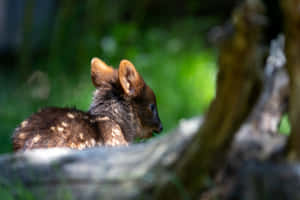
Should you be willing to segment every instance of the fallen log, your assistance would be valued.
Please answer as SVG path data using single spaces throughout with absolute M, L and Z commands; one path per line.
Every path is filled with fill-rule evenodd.
M 201 117 L 181 121 L 178 128 L 170 133 L 141 144 L 135 144 L 128 147 L 108 148 L 94 148 L 81 151 L 66 149 L 40 149 L 13 154 L 1 155 L 0 160 L 0 179 L 1 187 L 9 191 L 14 197 L 21 197 L 25 191 L 29 191 L 31 195 L 37 199 L 63 199 L 68 196 L 77 199 L 152 199 L 156 187 L 174 178 L 172 168 L 181 158 L 182 152 L 195 136 L 203 121 Z M 300 183 L 299 165 L 289 165 L 273 163 L 268 161 L 272 154 L 282 148 L 287 138 L 277 134 L 277 128 L 282 114 L 286 111 L 287 99 L 288 77 L 283 68 L 285 61 L 283 53 L 283 37 L 278 38 L 274 43 L 265 70 L 265 85 L 262 93 L 254 109 L 245 123 L 236 134 L 225 169 L 221 172 L 223 177 L 218 186 L 206 193 L 202 194 L 202 197 L 213 194 L 226 198 L 245 197 L 253 195 L 257 200 L 261 190 L 265 193 L 274 197 L 274 189 L 278 192 L 277 184 L 284 185 L 280 190 L 284 194 L 292 195 L 288 193 L 288 185 L 292 182 Z M 236 177 L 232 178 L 232 173 L 227 172 L 234 169 Z M 177 188 L 180 189 L 180 181 Z M 299 187 L 294 184 L 293 188 Z M 259 182 L 260 187 L 256 188 Z

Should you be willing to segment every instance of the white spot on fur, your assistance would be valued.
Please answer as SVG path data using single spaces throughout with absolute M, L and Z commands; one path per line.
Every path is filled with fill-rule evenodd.
M 80 143 L 78 146 L 78 149 L 81 150 L 87 147 L 85 145 L 84 143 Z
M 80 135 L 79 136 L 82 141 L 84 138 L 84 134 L 82 132 L 78 134 Z
M 29 122 L 25 120 L 25 121 L 22 122 L 21 125 L 22 128 L 26 127 L 28 123 Z
M 105 121 L 110 120 L 107 116 L 105 117 L 99 117 L 95 120 L 100 121 Z
M 39 134 L 35 136 L 32 140 L 33 143 L 36 143 L 40 140 L 41 136 Z
M 19 133 L 18 138 L 21 139 L 25 139 L 26 138 L 26 134 L 22 132 L 23 133 Z
M 95 139 L 91 139 L 90 142 L 92 146 L 95 146 L 96 142 Z
M 75 143 L 71 143 L 70 147 L 74 149 L 76 148 L 76 147 Z
M 57 129 L 59 132 L 63 132 L 64 128 L 59 126 L 58 125 Z
M 67 117 L 71 119 L 74 119 L 75 117 L 73 114 L 69 113 L 67 113 Z
M 85 141 L 85 145 L 88 147 L 91 147 L 91 143 L 89 141 Z
M 112 127 L 112 134 L 113 138 L 115 135 L 120 136 L 121 134 L 121 132 L 119 128 L 114 127 L 113 129 Z
M 68 124 L 67 123 L 63 121 L 61 124 L 63 127 L 68 127 Z
M 113 138 L 111 139 L 113 140 L 109 140 L 107 144 L 108 145 L 112 146 L 116 146 L 120 144 L 120 143 L 117 139 Z

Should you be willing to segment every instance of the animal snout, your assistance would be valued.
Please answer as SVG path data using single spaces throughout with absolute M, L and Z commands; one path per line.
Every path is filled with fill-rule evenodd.
M 159 125 L 157 127 L 154 131 L 156 133 L 160 133 L 163 129 L 163 127 L 161 123 L 159 123 Z

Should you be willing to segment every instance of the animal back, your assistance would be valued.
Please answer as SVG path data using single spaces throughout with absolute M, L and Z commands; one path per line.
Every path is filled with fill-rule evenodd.
M 103 143 L 101 136 L 97 132 L 97 128 L 91 121 L 91 117 L 86 113 L 79 111 L 75 109 L 63 108 L 46 108 L 34 114 L 26 120 L 22 122 L 20 126 L 16 129 L 13 135 L 13 147 L 15 151 L 23 149 L 43 148 L 58 147 L 67 147 L 75 149 L 83 149 L 88 147 L 92 147 Z

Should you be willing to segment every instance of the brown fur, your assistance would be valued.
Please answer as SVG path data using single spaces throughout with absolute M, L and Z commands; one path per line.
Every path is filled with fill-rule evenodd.
M 96 57 L 91 60 L 91 75 L 92 81 L 96 88 L 94 95 L 93 101 L 88 112 L 85 112 L 74 109 L 64 108 L 46 108 L 34 114 L 23 122 L 15 131 L 13 135 L 13 145 L 14 151 L 38 148 L 63 147 L 67 147 L 75 149 L 82 149 L 99 145 L 112 146 L 127 145 L 137 138 L 147 138 L 151 136 L 153 131 L 159 132 L 163 129 L 157 112 L 155 95 L 149 86 L 148 87 L 131 62 L 126 60 L 122 60 L 118 70 L 112 68 Z

